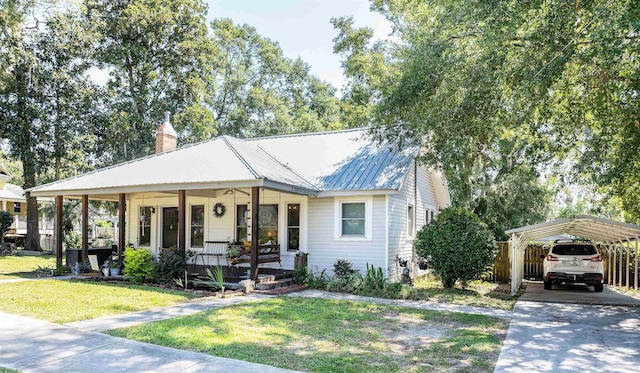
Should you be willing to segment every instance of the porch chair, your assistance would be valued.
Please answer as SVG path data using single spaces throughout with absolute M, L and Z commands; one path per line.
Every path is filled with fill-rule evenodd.
M 202 251 L 198 251 L 194 260 L 194 264 L 197 264 L 197 260 L 200 256 L 202 259 L 202 265 L 205 265 L 205 257 L 214 256 L 216 257 L 218 267 L 220 264 L 220 257 L 225 257 L 229 246 L 229 242 L 225 241 L 205 241 L 205 243 Z

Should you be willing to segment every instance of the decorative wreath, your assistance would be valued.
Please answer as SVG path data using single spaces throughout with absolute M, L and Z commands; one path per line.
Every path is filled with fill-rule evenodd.
M 221 203 L 216 203 L 213 208 L 213 213 L 215 217 L 219 218 L 223 216 L 224 215 L 226 211 L 226 207 Z

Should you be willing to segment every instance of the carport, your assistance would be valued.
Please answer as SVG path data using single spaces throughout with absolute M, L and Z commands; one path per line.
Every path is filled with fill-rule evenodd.
M 640 237 L 640 226 L 587 215 L 580 215 L 574 218 L 559 219 L 543 223 L 526 226 L 505 231 L 510 236 L 511 276 L 511 292 L 514 296 L 522 283 L 524 272 L 524 259 L 525 251 L 529 243 L 548 237 L 565 234 L 590 240 L 601 245 L 604 250 L 602 254 L 606 256 L 605 273 L 608 285 L 625 286 L 629 289 L 631 266 L 633 266 L 633 285 L 636 292 L 638 291 L 638 241 Z

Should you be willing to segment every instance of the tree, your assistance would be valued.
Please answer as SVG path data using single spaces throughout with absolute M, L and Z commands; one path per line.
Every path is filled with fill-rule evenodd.
M 310 74 L 308 65 L 299 59 L 293 60 L 286 58 L 277 43 L 260 36 L 253 27 L 246 25 L 234 25 L 230 19 L 215 19 L 211 25 L 213 32 L 212 41 L 214 54 L 208 59 L 210 66 L 205 80 L 207 85 L 204 103 L 192 117 L 207 118 L 195 127 L 181 116 L 176 117 L 177 128 L 185 140 L 192 141 L 207 139 L 212 135 L 225 134 L 241 137 L 252 137 L 279 134 L 318 131 L 341 128 L 339 106 L 332 87 Z
M 8 230 L 13 222 L 14 219 L 12 215 L 7 211 L 0 211 L 0 244 L 4 244 L 4 240 L 5 234 Z
M 35 18 L 29 20 L 33 25 L 23 22 L 15 25 L 1 44 L 10 57 L 4 61 L 6 68 L 0 78 L 0 137 L 8 140 L 9 154 L 22 163 L 23 187 L 27 189 L 35 187 L 51 168 L 55 168 L 53 180 L 67 175 L 60 173 L 64 169 L 81 172 L 88 156 L 85 148 L 92 143 L 88 140 L 91 132 L 90 115 L 84 115 L 91 106 L 86 103 L 91 87 L 84 74 L 88 67 L 81 59 L 82 46 L 87 44 L 77 26 L 77 20 L 69 10 L 60 12 L 53 8 L 43 13 L 44 21 Z M 24 246 L 32 250 L 40 250 L 37 200 L 26 191 L 27 209 L 27 235 Z M 21 9 L 26 12 L 26 7 Z
M 570 160 L 579 166 L 567 181 L 595 182 L 597 186 L 624 198 L 628 210 L 633 210 L 635 192 L 635 154 L 626 150 L 636 147 L 635 119 L 638 115 L 638 75 L 637 62 L 640 49 L 637 22 L 640 9 L 634 1 L 543 2 L 528 1 L 477 2 L 374 0 L 371 7 L 384 14 L 393 24 L 398 43 L 389 43 L 383 52 L 388 67 L 382 75 L 370 64 L 357 64 L 373 56 L 373 48 L 361 41 L 352 45 L 366 45 L 359 53 L 348 55 L 345 63 L 363 67 L 359 72 L 365 74 L 367 94 L 374 98 L 374 132 L 380 140 L 422 145 L 422 162 L 443 169 L 451 186 L 454 204 L 476 211 L 489 222 L 503 214 L 488 216 L 492 212 L 482 208 L 482 197 L 497 176 L 515 173 L 537 173 L 541 170 L 557 171 L 556 166 Z M 535 187 L 537 192 L 525 191 L 515 201 L 546 193 L 546 186 L 530 178 L 529 188 Z M 524 220 L 535 221 L 539 207 L 523 210 Z M 351 81 L 358 82 L 365 79 L 351 75 Z M 520 188 L 513 188 L 512 193 L 521 193 Z
M 96 65 L 109 70 L 106 105 L 108 118 L 104 131 L 103 147 L 99 149 L 102 163 L 109 164 L 150 154 L 154 146 L 154 134 L 164 111 L 168 111 L 201 120 L 210 120 L 199 108 L 204 87 L 202 78 L 206 73 L 204 69 L 206 59 L 213 56 L 207 33 L 206 19 L 206 6 L 199 0 L 85 0 L 83 11 L 86 32 L 95 34 L 97 40 L 95 53 L 91 56 Z
M 447 208 L 437 215 L 431 223 L 423 227 L 417 234 L 416 251 L 419 256 L 428 260 L 429 264 L 440 277 L 445 288 L 452 288 L 456 281 L 461 280 L 464 287 L 466 282 L 477 277 L 495 262 L 496 250 L 493 235 L 486 225 L 475 214 L 463 209 Z

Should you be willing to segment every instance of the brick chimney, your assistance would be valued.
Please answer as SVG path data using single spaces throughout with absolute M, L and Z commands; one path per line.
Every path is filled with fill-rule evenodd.
M 156 154 L 162 153 L 167 151 L 174 150 L 177 144 L 177 134 L 170 122 L 170 112 L 166 111 L 164 114 L 164 121 L 157 130 L 156 135 Z

